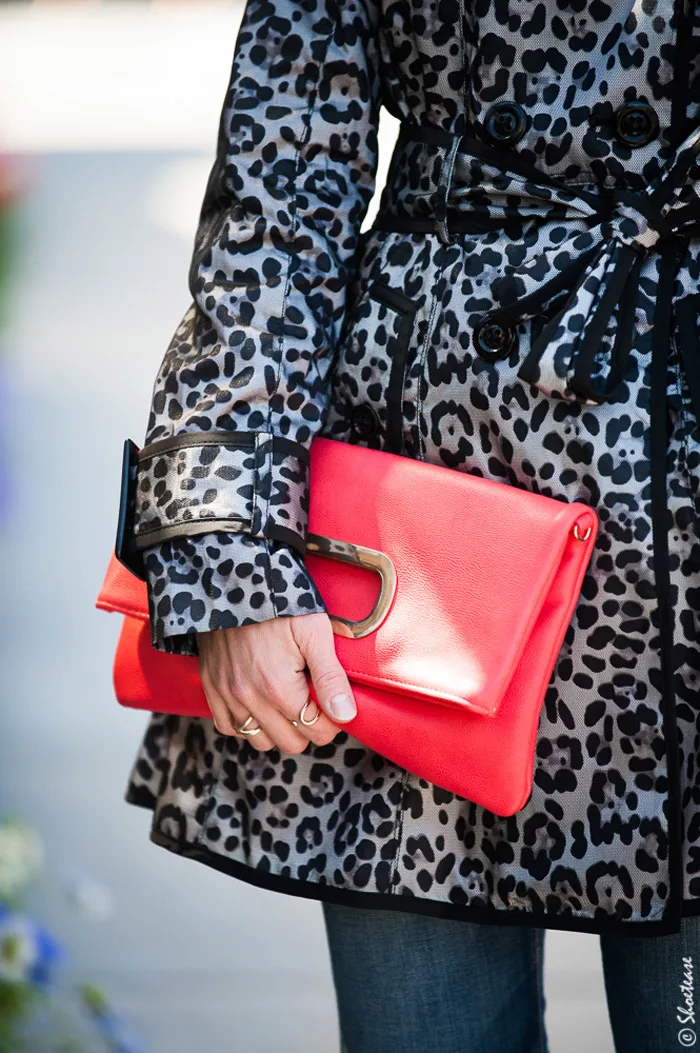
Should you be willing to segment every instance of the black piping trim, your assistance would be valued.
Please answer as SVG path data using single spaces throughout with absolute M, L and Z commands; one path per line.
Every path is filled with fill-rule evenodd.
M 644 216 L 651 228 L 658 232 L 661 237 L 665 238 L 672 234 L 675 224 L 675 215 L 673 226 L 656 203 L 655 197 L 646 197 L 642 194 L 621 188 L 610 189 L 605 200 L 628 206 Z
M 457 210 L 448 208 L 443 217 L 448 224 L 451 233 L 480 234 L 502 229 L 508 225 L 509 217 L 476 217 Z M 402 233 L 427 233 L 437 235 L 437 219 L 422 217 L 400 217 L 383 210 L 376 215 L 371 229 Z M 522 225 L 522 218 L 513 217 L 511 221 Z M 548 213 L 546 219 L 553 218 L 552 213 Z
M 181 856 L 191 859 L 257 887 L 302 898 L 373 909 L 397 910 L 441 918 L 489 924 L 502 924 L 598 934 L 607 933 L 637 937 L 650 937 L 678 933 L 681 926 L 675 922 L 675 915 L 647 921 L 612 921 L 608 915 L 597 917 L 578 917 L 570 915 L 534 914 L 530 911 L 515 908 L 503 909 L 461 905 L 394 893 L 369 893 L 291 877 L 256 868 L 213 852 L 200 843 L 195 844 L 173 838 L 152 826 L 149 833 L 149 840 L 156 845 Z M 700 914 L 700 898 L 682 902 L 688 915 Z
M 252 450 L 255 446 L 255 433 L 251 432 L 238 433 L 234 432 L 215 431 L 202 433 L 188 432 L 158 440 L 141 448 L 139 455 L 139 463 L 154 456 L 171 452 L 184 447 L 216 445 L 225 445 L 230 447 L 248 449 Z
M 209 532 L 221 530 L 239 532 L 243 532 L 251 526 L 251 521 L 245 517 L 212 518 L 203 520 L 194 520 L 171 525 L 161 528 L 142 531 L 134 535 L 134 545 L 139 550 L 178 537 L 197 536 Z
M 668 788 L 669 892 L 664 919 L 675 925 L 682 915 L 682 812 L 679 747 L 675 708 L 673 655 L 674 612 L 671 599 L 667 518 L 667 488 L 666 469 L 667 447 L 667 355 L 671 337 L 674 288 L 677 274 L 687 242 L 676 238 L 665 242 L 660 251 L 660 267 L 652 341 L 651 389 L 650 398 L 650 456 L 652 533 L 660 636 L 662 729 L 667 751 Z
M 692 0 L 676 0 L 675 10 L 676 36 L 673 64 L 673 77 L 669 139 L 673 149 L 677 149 L 685 139 L 689 131 L 687 113 L 687 105 L 690 67 L 694 56 L 694 48 L 695 44 L 693 35 L 694 7 Z
M 437 234 L 436 221 L 433 217 L 400 217 L 384 211 L 377 214 L 370 229 L 403 233 L 408 232 Z
M 573 375 L 570 380 L 571 390 L 581 398 L 599 402 L 611 400 L 624 377 L 634 341 L 635 313 L 638 285 L 643 259 L 632 247 L 626 245 L 621 248 L 617 265 L 607 284 L 593 317 L 585 328 L 585 334 L 575 358 Z M 596 390 L 591 375 L 596 353 L 601 344 L 605 329 L 618 301 L 620 305 L 611 357 L 611 367 L 601 390 Z
M 187 432 L 156 441 L 141 448 L 138 457 L 140 463 L 151 457 L 177 450 L 184 447 L 197 446 L 220 445 L 235 448 L 254 450 L 257 435 L 263 434 L 267 439 L 267 433 L 251 432 L 235 432 L 223 430 L 197 433 Z M 305 463 L 309 464 L 309 450 L 302 444 L 283 436 L 273 435 L 272 440 L 274 451 L 288 454 L 297 457 Z
M 544 284 L 504 307 L 496 307 L 488 312 L 488 317 L 497 321 L 505 327 L 512 327 L 524 317 L 536 314 L 547 304 L 564 292 L 569 292 L 565 305 L 561 307 L 562 312 L 576 294 L 577 288 L 576 282 L 596 256 L 599 249 L 595 246 L 576 257 Z M 558 324 L 558 318 L 548 325 L 547 332 L 541 335 L 537 343 L 543 348 L 550 338 Z
M 694 294 L 685 297 L 676 304 L 676 316 L 678 328 L 678 342 L 694 414 L 700 424 L 700 341 L 698 337 L 697 321 L 700 316 L 700 294 Z
M 423 142 L 430 145 L 446 146 L 450 146 L 456 136 L 451 131 L 433 126 L 420 126 L 403 119 L 400 123 L 397 142 L 406 140 Z
M 414 314 L 417 307 L 416 303 L 403 293 L 398 290 L 387 285 L 380 281 L 376 280 L 371 283 L 368 288 L 368 295 L 394 310 L 398 312 L 409 314 Z
M 135 536 L 134 543 L 137 551 L 168 540 L 181 537 L 196 536 L 215 531 L 224 531 L 238 533 L 250 533 L 251 521 L 243 517 L 233 517 L 197 520 L 176 524 L 150 531 L 141 532 Z M 279 541 L 294 548 L 304 557 L 306 550 L 306 541 L 296 531 L 278 524 L 272 523 L 265 528 L 264 537 Z
M 391 344 L 391 369 L 385 395 L 386 419 L 385 448 L 387 452 L 401 453 L 403 446 L 403 398 L 405 379 L 406 360 L 417 308 L 417 304 L 404 294 L 379 281 L 375 281 L 369 286 L 368 295 L 401 316 L 398 331 Z
M 308 465 L 310 462 L 310 453 L 308 448 L 302 444 L 296 441 L 280 435 L 273 435 L 273 450 L 276 452 L 284 453 L 297 458 L 302 462 Z
M 279 541 L 295 549 L 303 557 L 306 552 L 306 541 L 296 531 L 278 524 L 272 523 L 265 528 L 265 537 Z

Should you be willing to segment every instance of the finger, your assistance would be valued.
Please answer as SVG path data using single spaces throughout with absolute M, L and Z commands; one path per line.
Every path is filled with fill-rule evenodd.
M 246 695 L 243 700 L 239 699 L 228 685 L 219 689 L 209 684 L 209 691 L 218 709 L 223 708 L 233 719 L 235 732 L 241 737 L 245 737 L 254 749 L 267 750 L 276 747 L 280 748 L 283 752 L 297 754 L 302 752 L 308 745 L 308 738 L 300 734 L 276 707 L 273 700 L 259 695 Z M 237 730 L 249 717 L 253 718 L 249 727 L 252 732 L 257 724 L 261 731 L 250 734 Z
M 218 645 L 226 639 L 222 636 L 215 638 L 210 648 L 203 647 L 200 651 L 200 678 L 218 730 L 247 740 L 253 748 L 265 751 L 276 747 L 290 753 L 301 753 L 308 744 L 308 738 L 295 732 L 293 725 L 279 714 L 271 703 L 264 698 L 265 686 L 269 677 L 263 675 L 261 679 L 263 688 L 256 693 L 245 685 L 236 683 L 231 671 L 242 664 L 231 661 L 227 648 L 221 650 Z M 250 716 L 249 730 L 238 730 Z M 210 640 L 205 638 L 204 644 L 209 646 Z
M 230 712 L 223 699 L 212 683 L 205 676 L 199 675 L 205 695 L 215 725 L 220 734 L 234 735 L 237 717 Z
M 330 620 L 327 616 L 310 632 L 303 626 L 298 627 L 301 638 L 299 645 L 308 666 L 313 686 L 321 707 L 334 723 L 339 724 L 352 720 L 356 715 L 357 709 L 350 683 L 343 667 L 338 659 L 335 647 L 334 636 Z
M 310 698 L 305 658 L 290 627 L 300 619 L 284 618 L 274 626 L 281 631 L 277 646 L 268 648 L 261 659 L 260 646 L 251 646 L 250 661 L 247 665 L 239 659 L 229 661 L 230 677 L 228 683 L 231 692 L 247 710 L 253 713 L 269 735 L 284 752 L 298 753 L 311 742 L 318 745 L 328 744 L 338 735 L 338 729 Z M 302 618 L 308 625 L 308 632 L 330 623 L 326 614 L 311 614 Z M 304 712 L 304 723 L 300 720 L 305 704 L 311 702 Z
M 300 733 L 308 740 L 317 745 L 325 745 L 331 742 L 337 736 L 339 729 L 328 717 L 314 700 L 310 698 L 307 680 L 305 676 L 306 687 L 303 696 L 296 707 L 286 703 L 283 704 L 283 710 L 288 719 L 296 721 Z
M 200 676 L 216 707 L 218 697 L 232 713 L 237 726 L 250 713 L 263 732 L 249 737 L 253 747 L 268 741 L 286 753 L 297 754 L 306 749 L 310 741 L 322 745 L 331 742 L 338 733 L 337 727 L 311 702 L 304 714 L 305 724 L 298 717 L 309 697 L 309 685 L 306 674 L 306 662 L 288 628 L 290 619 L 285 619 L 277 648 L 267 648 L 263 660 L 256 639 L 242 627 L 233 638 L 211 634 L 211 640 L 204 639 L 204 655 Z M 321 621 L 330 624 L 326 615 L 310 615 L 307 620 Z M 233 643 L 236 647 L 236 654 L 230 653 Z
M 266 733 L 264 729 L 252 735 L 237 730 L 253 715 L 227 692 L 223 695 L 206 676 L 202 681 L 209 706 L 216 726 L 220 733 L 246 740 L 256 749 L 264 752 L 274 748 L 275 743 Z M 256 724 L 260 726 L 255 718 L 247 725 L 252 732 Z
M 304 746 L 311 742 L 317 745 L 327 745 L 338 735 L 338 728 L 309 695 L 309 682 L 305 669 L 305 660 L 295 644 L 296 655 L 294 660 L 274 666 L 269 662 L 260 671 L 258 697 L 246 699 L 246 705 L 253 708 L 270 735 L 282 734 L 288 746 L 284 751 L 291 751 L 292 740 L 279 722 L 270 715 L 270 707 L 280 715 L 289 727 L 293 728 L 305 739 Z
M 282 752 L 290 754 L 299 754 L 307 748 L 310 740 L 308 736 L 302 733 L 302 725 L 294 727 L 291 721 L 279 708 L 279 701 L 278 697 L 268 695 L 267 697 L 258 696 L 255 700 L 249 699 L 246 703 L 252 714 L 268 736 L 278 747 Z M 336 728 L 334 734 L 338 734 Z

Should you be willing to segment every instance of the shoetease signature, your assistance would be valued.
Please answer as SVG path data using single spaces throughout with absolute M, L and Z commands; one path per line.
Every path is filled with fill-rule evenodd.
M 682 1047 L 687 1048 L 694 1046 L 697 1040 L 695 1012 L 694 1004 L 693 964 L 691 956 L 684 956 L 682 960 L 683 964 L 683 980 L 679 985 L 684 1005 L 677 1007 L 677 1020 L 683 1025 L 678 1033 L 678 1041 Z M 690 1023 L 694 1027 L 688 1026 Z

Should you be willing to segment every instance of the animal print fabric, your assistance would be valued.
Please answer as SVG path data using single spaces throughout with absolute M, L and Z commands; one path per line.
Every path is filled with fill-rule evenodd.
M 252 882 L 293 894 L 477 920 L 648 936 L 679 931 L 678 916 L 700 910 L 700 702 L 700 557 L 698 503 L 700 433 L 689 361 L 700 355 L 697 314 L 700 238 L 689 235 L 673 288 L 674 325 L 667 350 L 667 529 L 673 626 L 673 699 L 680 764 L 675 788 L 664 702 L 650 487 L 651 362 L 660 262 L 653 243 L 643 248 L 635 286 L 633 347 L 616 398 L 594 404 L 548 384 L 567 375 L 555 368 L 532 384 L 517 375 L 554 308 L 519 318 L 514 346 L 499 362 L 479 355 L 474 332 L 483 315 L 539 287 L 590 245 L 591 215 L 580 194 L 643 193 L 662 178 L 680 145 L 700 124 L 700 13 L 693 4 L 544 0 L 468 0 L 452 4 L 248 0 L 237 41 L 215 164 L 207 188 L 190 276 L 194 300 L 157 374 L 146 443 L 223 429 L 283 436 L 308 446 L 316 434 L 372 446 L 595 507 L 601 522 L 594 554 L 544 700 L 537 737 L 532 797 L 516 815 L 503 817 L 415 777 L 341 732 L 332 743 L 291 757 L 218 734 L 211 721 L 152 714 L 130 776 L 125 799 L 153 810 L 151 837 L 157 844 Z M 235 529 L 169 539 L 146 550 L 153 646 L 196 655 L 196 631 L 325 609 L 294 546 L 246 532 L 243 518 Z M 405 124 L 454 132 L 456 146 L 407 140 L 397 143 L 373 228 L 359 233 L 376 177 L 376 130 L 380 102 Z M 459 151 L 458 135 L 482 135 L 488 108 L 502 99 L 522 105 L 529 122 L 520 142 L 503 151 L 503 169 Z M 646 145 L 630 147 L 615 129 L 620 106 L 639 100 L 652 104 L 659 133 Z M 516 158 L 568 185 L 554 194 L 504 170 Z M 377 430 L 358 438 L 354 411 L 359 406 L 376 414 Z M 472 233 L 458 230 L 459 215 L 499 220 Z M 615 314 L 601 340 L 600 369 L 614 342 Z M 620 211 L 601 243 L 629 234 Z M 580 287 L 594 305 L 600 280 Z M 381 229 L 385 217 L 414 229 Z M 678 202 L 693 203 L 690 178 Z
M 303 553 L 306 516 L 302 505 L 308 496 L 307 469 L 308 454 L 305 448 L 287 443 L 285 451 L 278 450 L 274 436 L 259 432 L 250 436 L 220 430 L 204 434 L 190 434 L 150 444 L 139 452 L 135 517 L 138 543 L 153 542 L 186 533 L 208 532 L 217 526 L 227 527 L 233 521 L 240 521 L 251 537 L 272 536 L 279 530 Z M 240 438 L 247 440 L 243 444 L 233 441 Z

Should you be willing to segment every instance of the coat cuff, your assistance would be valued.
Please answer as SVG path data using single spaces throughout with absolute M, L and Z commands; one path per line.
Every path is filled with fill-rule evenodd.
M 254 623 L 281 616 L 290 616 L 328 611 L 300 553 L 280 542 L 253 538 L 249 534 L 216 531 L 206 535 L 168 540 L 144 550 L 152 645 L 158 650 L 181 655 L 198 655 L 196 633 Z
M 214 431 L 203 433 L 185 433 L 150 443 L 142 448 L 138 455 L 133 523 L 134 545 L 141 550 L 175 538 L 190 537 L 218 531 L 241 531 L 257 539 L 272 539 L 290 546 L 303 556 L 307 538 L 309 451 L 301 443 L 267 432 Z

